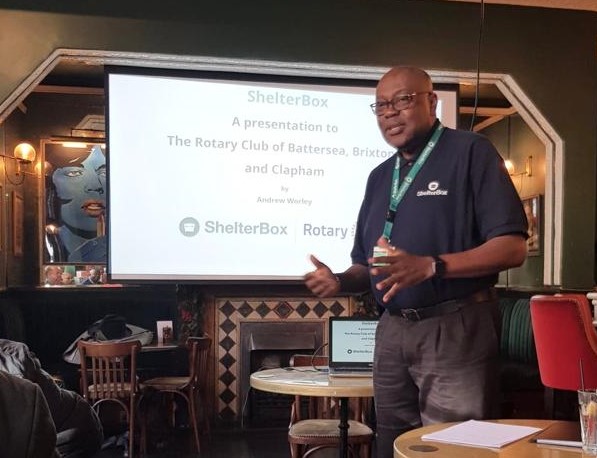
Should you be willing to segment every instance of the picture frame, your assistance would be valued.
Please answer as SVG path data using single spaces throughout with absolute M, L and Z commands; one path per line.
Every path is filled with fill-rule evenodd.
M 41 219 L 42 223 L 40 246 L 43 247 L 42 264 L 84 264 L 107 265 L 107 243 L 105 235 L 106 193 L 106 165 L 105 140 L 100 138 L 76 137 L 53 137 L 41 140 L 42 160 L 46 165 L 44 173 L 43 202 Z
M 172 336 L 173 328 L 173 320 L 162 320 L 156 322 L 157 335 L 157 339 L 158 345 L 163 345 L 172 343 L 173 339 L 173 334 Z
M 533 195 L 521 199 L 523 204 L 528 223 L 528 227 L 527 232 L 528 236 L 527 241 L 527 250 L 528 256 L 537 256 L 541 254 L 542 246 L 542 229 L 541 206 L 541 195 Z
M 13 190 L 13 225 L 12 230 L 13 228 L 13 252 L 14 256 L 23 256 L 24 223 L 24 197 L 18 192 Z
M 46 287 L 105 287 L 108 283 L 105 271 L 105 266 L 101 265 L 60 264 L 54 263 L 42 265 L 41 278 L 41 284 Z M 87 280 L 90 276 L 93 268 L 99 273 L 99 278 L 92 281 Z

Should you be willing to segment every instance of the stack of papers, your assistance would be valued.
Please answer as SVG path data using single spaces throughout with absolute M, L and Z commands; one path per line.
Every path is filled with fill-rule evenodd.
M 310 371 L 303 371 L 289 370 L 285 372 L 280 372 L 272 374 L 267 372 L 263 373 L 253 373 L 252 376 L 257 379 L 261 379 L 283 384 L 287 384 L 291 385 L 296 384 L 325 386 L 329 385 L 328 374 L 311 369 Z
M 523 438 L 534 433 L 541 431 L 542 428 L 523 426 L 473 420 L 470 420 L 433 433 L 423 435 L 422 440 L 430 440 L 448 443 L 481 447 L 498 448 Z

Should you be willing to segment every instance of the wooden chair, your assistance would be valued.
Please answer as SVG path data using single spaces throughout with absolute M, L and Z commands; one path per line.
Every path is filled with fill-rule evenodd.
M 209 350 L 211 346 L 211 338 L 207 336 L 200 337 L 189 337 L 186 343 L 189 353 L 188 366 L 188 376 L 175 376 L 157 377 L 144 381 L 141 385 L 142 397 L 151 392 L 168 393 L 181 397 L 185 400 L 192 429 L 194 442 L 197 453 L 200 454 L 200 438 L 198 422 L 198 401 L 200 402 L 205 430 L 209 434 L 209 421 L 206 409 L 205 377 L 207 373 Z M 144 453 L 146 450 L 146 433 L 147 427 L 145 417 L 142 426 L 142 446 Z M 172 409 L 170 408 L 169 421 L 174 427 L 175 420 Z
M 305 407 L 304 397 L 297 394 L 291 408 L 291 415 L 288 438 L 292 458 L 305 458 L 323 448 L 339 447 L 340 443 L 339 416 L 339 404 L 336 399 L 323 397 L 309 397 Z M 366 423 L 366 409 L 369 403 L 360 398 L 351 398 L 350 402 L 352 418 L 349 422 L 348 437 L 348 444 L 354 456 L 362 456 L 366 458 L 371 457 L 371 448 L 374 437 L 373 431 Z M 295 367 L 313 366 L 313 371 L 322 366 L 328 366 L 328 356 L 295 355 L 291 358 L 290 366 Z M 308 413 L 303 419 L 303 413 L 305 409 Z
M 132 458 L 134 454 L 134 437 L 138 387 L 136 369 L 137 355 L 142 345 L 139 341 L 121 342 L 116 343 L 108 341 L 102 342 L 78 341 L 78 346 L 80 354 L 81 380 L 81 389 L 84 397 L 91 403 L 94 410 L 99 414 L 99 408 L 104 403 L 114 403 L 121 407 L 125 413 L 128 426 L 128 457 Z
M 597 333 L 593 324 L 589 302 L 585 295 L 577 294 L 557 294 L 552 296 L 548 295 L 537 295 L 530 298 L 530 305 L 532 324 L 541 380 L 545 388 L 545 411 L 549 418 L 554 418 L 555 389 L 572 392 L 584 387 L 592 390 L 597 389 Z

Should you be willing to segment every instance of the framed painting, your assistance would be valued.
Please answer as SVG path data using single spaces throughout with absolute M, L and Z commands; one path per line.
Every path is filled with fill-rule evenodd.
M 40 232 L 43 239 L 40 244 L 44 249 L 43 264 L 105 264 L 107 259 L 107 247 L 105 234 L 106 194 L 106 168 L 105 145 L 102 139 L 76 138 L 75 137 L 43 139 L 41 143 L 45 167 L 44 180 L 44 200 L 42 220 L 43 227 Z
M 535 256 L 541 254 L 541 242 L 542 238 L 541 223 L 541 195 L 535 195 L 523 198 L 522 199 L 523 207 L 527 218 L 528 224 L 527 235 L 528 233 L 527 244 L 528 256 Z
M 24 223 L 24 197 L 19 193 L 13 190 L 13 235 L 13 252 L 14 256 L 22 256 L 23 254 Z

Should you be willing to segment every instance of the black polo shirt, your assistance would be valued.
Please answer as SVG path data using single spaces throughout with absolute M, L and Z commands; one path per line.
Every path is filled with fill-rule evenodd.
M 527 229 L 527 222 L 521 201 L 504 166 L 502 158 L 488 139 L 477 133 L 445 128 L 434 149 L 397 208 L 391 238 L 391 244 L 412 254 L 424 256 L 460 252 L 477 247 L 493 237 L 515 233 L 525 236 Z M 389 207 L 392 175 L 396 159 L 396 154 L 375 168 L 369 176 L 363 202 L 359 213 L 354 245 L 351 255 L 353 263 L 366 265 L 376 243 L 382 234 L 386 213 Z M 474 278 L 448 279 L 433 278 L 399 292 L 389 304 L 382 304 L 383 292 L 377 291 L 373 286 L 380 279 L 371 278 L 372 288 L 378 302 L 388 308 L 418 308 L 461 297 L 465 297 L 478 290 L 492 286 L 497 282 L 498 274 Z

